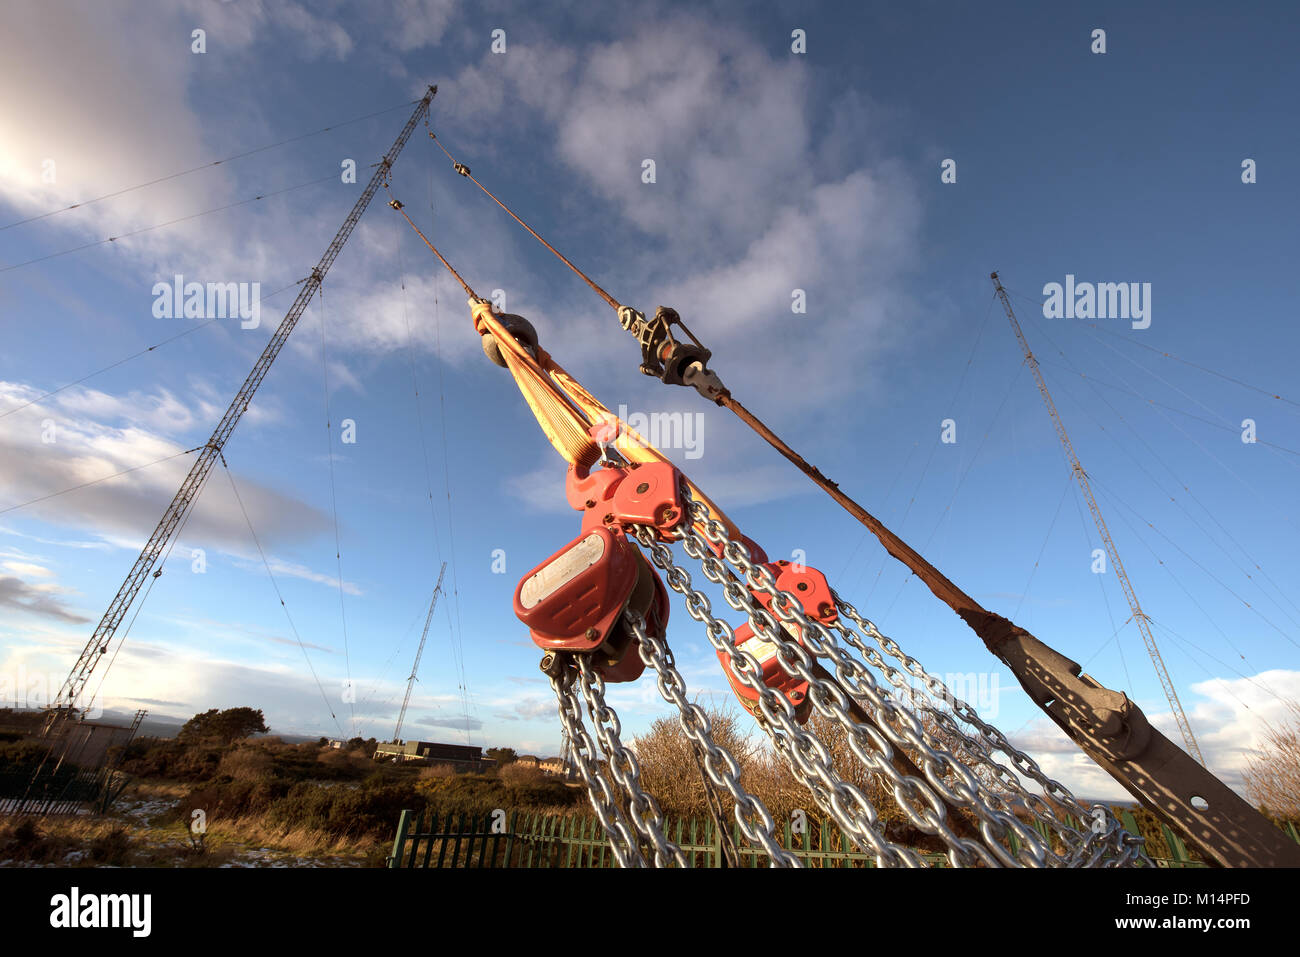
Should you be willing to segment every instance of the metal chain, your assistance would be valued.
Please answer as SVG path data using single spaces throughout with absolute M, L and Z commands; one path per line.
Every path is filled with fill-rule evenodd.
M 864 666 L 846 653 L 825 625 L 806 616 L 794 596 L 777 591 L 770 569 L 754 565 L 745 546 L 728 538 L 724 525 L 710 518 L 706 507 L 687 498 L 694 525 L 682 537 L 688 554 L 701 560 L 706 577 L 722 585 L 729 605 L 747 614 L 755 630 L 777 646 L 779 659 L 787 671 L 809 682 L 812 703 L 819 713 L 845 728 L 851 750 L 877 777 L 891 786 L 896 802 L 916 827 L 943 838 L 953 865 L 1095 866 L 1107 857 L 1112 864 L 1129 862 L 1139 853 L 1110 814 L 1100 832 L 1083 835 L 1059 821 L 1042 800 L 1024 799 L 1035 816 L 1047 815 L 1068 852 L 1058 856 L 1043 836 L 1019 820 L 1007 802 L 967 767 L 968 763 L 999 768 L 980 742 L 965 735 L 949 717 L 934 707 L 921 707 L 953 741 L 947 743 L 925 728 L 914 713 L 887 693 Z M 759 692 L 765 729 L 797 775 L 843 827 L 844 807 L 835 807 L 847 793 L 867 822 L 874 822 L 874 809 L 835 777 L 827 781 L 805 734 L 792 727 L 789 703 L 756 680 L 761 673 L 751 655 L 736 649 L 729 627 L 719 630 L 708 612 L 707 597 L 682 589 L 681 570 L 671 565 L 671 552 L 655 543 L 650 529 L 638 528 L 637 536 L 669 574 L 670 585 L 687 596 L 688 612 L 709 624 L 710 643 L 728 654 L 741 681 Z M 957 836 L 947 824 L 950 806 L 968 809 L 978 817 L 982 843 Z M 708 548 L 716 544 L 750 588 L 772 594 L 772 614 L 763 609 Z M 898 771 L 892 764 L 895 746 L 919 755 L 924 781 Z M 840 683 L 823 681 L 812 673 L 813 655 L 831 658 Z M 877 727 L 859 725 L 850 714 L 846 687 L 854 702 L 871 713 Z M 797 627 L 807 649 L 792 641 L 778 621 Z M 846 831 L 876 847 L 857 822 Z M 885 672 L 895 686 L 912 694 L 895 670 Z M 1008 770 L 992 771 L 997 781 L 1010 785 Z M 842 607 L 852 620 L 863 621 L 852 606 Z M 1053 781 L 1052 796 L 1069 793 Z M 842 626 L 836 627 L 848 640 L 855 637 Z M 873 664 L 884 662 L 877 653 Z
M 989 849 L 977 841 L 957 835 L 948 822 L 950 806 L 976 807 L 969 793 L 975 778 L 947 754 L 924 745 L 915 717 L 882 696 L 872 677 L 831 642 L 813 637 L 812 629 L 819 626 L 826 638 L 830 636 L 818 622 L 809 621 L 792 597 L 778 592 L 769 570 L 753 565 L 744 546 L 730 539 L 721 523 L 715 523 L 691 502 L 693 514 L 704 534 L 692 527 L 686 542 L 687 552 L 702 558 L 706 575 L 723 584 L 728 604 L 748 615 L 754 631 L 775 644 L 782 667 L 809 683 L 809 697 L 814 710 L 843 727 L 850 750 L 892 792 L 895 802 L 917 828 L 944 840 L 952 866 L 1015 864 L 1014 858 L 994 839 Z M 816 653 L 834 656 L 838 675 L 871 712 L 877 726 L 862 725 L 851 716 L 849 699 L 840 684 L 823 680 L 812 672 L 813 659 L 755 599 L 749 588 L 761 588 L 775 595 L 772 606 L 782 620 L 803 628 L 804 642 Z M 919 752 L 929 784 L 894 767 L 895 748 L 906 742 Z M 709 543 L 722 545 L 724 557 L 742 573 L 748 589 L 732 576 L 708 548 Z M 956 793 L 941 780 L 945 770 L 955 776 L 966 775 L 964 794 Z M 1005 826 L 991 809 L 981 815 L 987 823 Z M 1033 841 L 1029 838 L 1025 851 L 1033 856 Z M 906 740 L 895 728 L 913 732 Z M 1027 863 L 1040 864 L 1041 854 Z
M 597 817 L 608 837 L 611 848 L 617 862 L 623 867 L 645 867 L 646 863 L 620 809 L 610 786 L 595 759 L 596 747 L 583 723 L 581 703 L 574 690 L 576 671 L 571 661 L 565 661 L 558 675 L 552 674 L 549 679 L 558 699 L 560 717 L 571 744 L 573 759 L 586 785 L 590 802 Z
M 763 727 L 797 776 L 809 789 L 818 803 L 859 846 L 875 855 L 877 866 L 922 866 L 921 860 L 911 849 L 894 844 L 885 837 L 879 815 L 869 799 L 853 784 L 843 781 L 833 770 L 830 756 L 824 745 L 797 725 L 790 702 L 767 687 L 761 680 L 762 666 L 750 653 L 738 649 L 731 625 L 712 615 L 709 597 L 692 587 L 690 574 L 673 562 L 671 552 L 650 527 L 637 525 L 632 528 L 639 542 L 651 552 L 653 562 L 665 571 L 667 584 L 685 597 L 688 614 L 706 625 L 706 636 L 715 649 L 727 655 L 738 678 L 758 694 Z M 688 554 L 703 560 L 706 577 L 718 583 L 726 582 L 747 596 L 697 536 L 688 533 L 685 542 Z M 730 593 L 727 601 L 739 610 L 742 600 Z M 699 503 L 689 502 L 693 512 Z
M 1033 759 L 1013 746 L 999 729 L 985 722 L 971 705 L 954 695 L 941 680 L 927 672 L 919 662 L 902 650 L 896 641 L 884 635 L 849 602 L 832 591 L 838 610 L 857 627 L 838 626 L 841 634 L 874 667 L 881 671 L 898 690 L 916 701 L 946 735 L 966 746 L 966 751 L 1040 821 L 1056 833 L 1071 852 L 1067 855 L 1073 864 L 1093 861 L 1098 847 L 1101 851 L 1100 863 L 1109 866 L 1126 866 L 1144 858 L 1141 848 L 1143 840 L 1126 831 L 1109 808 L 1098 803 L 1085 810 L 1069 790 L 1044 774 Z M 994 758 L 994 750 L 1003 753 L 1021 773 L 1035 781 L 1048 796 L 1082 821 L 1100 821 L 1104 827 L 1083 832 L 1068 826 L 1040 796 L 1027 791 L 1012 769 Z M 902 664 L 905 670 L 923 684 L 927 695 L 910 683 L 873 648 L 865 643 L 862 635 L 870 635 L 879 647 Z M 966 733 L 953 719 L 965 721 L 979 733 L 975 738 Z M 937 706 L 936 698 L 948 707 Z
M 773 835 L 775 823 L 768 809 L 757 797 L 745 790 L 739 781 L 740 769 L 733 755 L 714 741 L 709 718 L 699 706 L 686 698 L 686 682 L 677 668 L 666 643 L 648 633 L 641 618 L 633 613 L 626 613 L 624 618 L 636 637 L 641 659 L 656 672 L 659 691 L 665 700 L 677 707 L 681 726 L 693 744 L 702 754 L 705 773 L 714 785 L 726 789 L 735 800 L 735 817 L 742 834 L 751 844 L 761 847 L 768 855 L 774 867 L 803 867 L 799 859 L 782 848 Z
M 692 740 L 691 746 L 694 759 L 704 787 L 705 798 L 711 821 L 717 829 L 718 842 L 723 856 L 719 865 L 734 868 L 741 867 L 740 857 L 733 834 L 724 822 L 726 816 L 724 807 L 717 788 L 709 776 L 705 764 L 705 751 Z
M 841 619 L 829 626 L 807 616 L 795 596 L 777 589 L 771 570 L 752 561 L 747 549 L 686 492 L 686 503 L 693 523 L 680 537 L 688 555 L 700 561 L 706 578 L 722 586 L 727 604 L 747 615 L 754 632 L 775 645 L 782 668 L 808 683 L 811 706 L 845 730 L 850 751 L 891 791 L 895 802 L 914 826 L 945 841 L 952 866 L 1129 866 L 1148 863 L 1141 849 L 1142 839 L 1128 833 L 1104 804 L 1085 810 L 1063 785 L 1047 777 L 1033 761 L 841 597 L 832 591 Z M 791 702 L 762 683 L 762 666 L 752 654 L 737 646 L 732 626 L 711 614 L 711 604 L 651 527 L 636 525 L 631 530 L 666 575 L 668 585 L 685 597 L 688 614 L 705 624 L 709 644 L 728 657 L 737 680 L 758 694 L 759 724 L 799 782 L 857 845 L 875 855 L 877 866 L 926 866 L 916 852 L 887 839 L 876 807 L 858 787 L 838 777 L 824 743 L 799 727 Z M 551 682 L 560 703 L 560 715 L 591 802 L 621 866 L 646 866 L 646 861 L 596 757 L 596 746 L 584 726 L 576 683 L 586 701 L 612 777 L 628 799 L 626 809 L 636 830 L 654 848 L 654 866 L 687 865 L 680 848 L 664 837 L 661 809 L 642 787 L 636 756 L 621 743 L 618 714 L 605 702 L 605 683 L 586 656 L 563 656 L 567 661 Z M 802 863 L 774 840 L 775 821 L 759 799 L 742 788 L 735 757 L 715 743 L 707 714 L 687 698 L 685 683 L 665 642 L 648 634 L 640 617 L 629 612 L 624 619 L 635 636 L 641 659 L 656 672 L 660 694 L 679 710 L 679 721 L 702 760 L 707 779 L 735 798 L 735 817 L 745 838 L 768 853 L 773 866 L 800 867 Z M 1025 789 L 1016 771 L 1032 779 L 1064 810 L 1098 826 L 1083 831 L 1070 826 L 1044 798 Z M 948 822 L 955 807 L 975 813 L 980 841 L 957 835 Z M 838 635 L 889 681 L 893 694 L 837 642 Z M 899 751 L 915 757 L 924 779 L 900 771 L 892 762 Z M 1027 811 L 1048 830 L 1049 838 L 1019 820 L 1015 810 Z M 834 680 L 814 671 L 816 657 L 829 658 L 835 669 Z M 919 688 L 867 641 L 867 636 L 923 686 Z M 854 704 L 870 715 L 873 724 L 859 723 L 850 712 Z M 753 591 L 771 595 L 770 610 L 755 600 Z M 994 757 L 994 751 L 1006 756 L 1014 770 Z M 1052 837 L 1064 847 L 1064 854 L 1054 850 Z
M 574 655 L 578 670 L 578 682 L 595 725 L 596 735 L 605 754 L 608 768 L 628 799 L 628 812 L 636 829 L 654 847 L 654 867 L 666 867 L 670 862 L 682 867 L 688 866 L 684 855 L 678 846 L 665 837 L 661 810 L 654 798 L 643 790 L 640 781 L 640 768 L 635 756 L 621 742 L 621 724 L 616 712 L 605 702 L 605 679 L 592 665 L 588 654 Z

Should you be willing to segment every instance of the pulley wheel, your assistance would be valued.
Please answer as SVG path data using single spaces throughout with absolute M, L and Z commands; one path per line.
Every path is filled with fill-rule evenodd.
M 496 318 L 514 338 L 518 342 L 535 358 L 538 345 L 538 334 L 530 322 L 520 315 L 503 314 L 494 314 Z M 500 351 L 498 343 L 491 334 L 483 334 L 482 339 L 483 351 L 494 364 L 504 368 L 508 366 Z

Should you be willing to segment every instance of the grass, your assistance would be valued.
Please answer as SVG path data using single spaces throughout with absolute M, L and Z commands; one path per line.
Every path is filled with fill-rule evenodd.
M 172 782 L 148 782 L 133 785 L 110 814 L 104 816 L 76 815 L 9 819 L 0 824 L 0 866 L 128 867 L 330 866 L 337 867 L 380 866 L 387 853 L 388 845 L 379 839 L 335 837 L 306 827 L 270 825 L 262 814 L 210 821 L 201 841 L 192 838 L 178 809 L 192 789 L 187 784 Z

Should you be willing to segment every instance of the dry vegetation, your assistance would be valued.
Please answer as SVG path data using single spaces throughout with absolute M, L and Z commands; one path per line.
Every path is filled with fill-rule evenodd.
M 711 722 L 715 742 L 729 750 L 741 768 L 741 786 L 759 798 L 778 821 L 788 820 L 795 809 L 802 809 L 816 826 L 825 816 L 809 791 L 794 778 L 784 760 L 759 736 L 744 732 L 742 714 L 734 708 L 704 708 Z M 633 747 L 641 765 L 643 784 L 658 800 L 664 813 L 671 817 L 705 816 L 708 812 L 703 778 L 689 741 L 675 717 L 657 719 L 647 734 L 635 739 Z M 841 779 L 858 787 L 877 809 L 891 839 L 925 849 L 939 849 L 934 839 L 915 830 L 895 802 L 891 790 L 852 753 L 846 731 L 839 725 L 814 713 L 804 728 L 824 743 L 831 757 L 834 770 Z M 724 792 L 719 793 L 727 815 L 734 813 L 734 801 Z
M 1268 725 L 1264 737 L 1263 750 L 1251 757 L 1243 774 L 1248 793 L 1255 804 L 1268 814 L 1276 818 L 1300 822 L 1300 701 L 1292 699 L 1287 702 L 1287 713 L 1280 723 Z
M 506 764 L 493 774 L 468 775 L 449 764 L 399 767 L 372 761 L 373 742 L 354 741 L 341 750 L 315 743 L 289 744 L 271 736 L 234 741 L 146 739 L 134 742 L 123 756 L 122 766 L 136 781 L 109 815 L 26 819 L 0 818 L 0 865 L 40 866 L 380 866 L 386 858 L 401 810 L 480 817 L 497 808 L 585 816 L 591 812 L 584 791 L 521 763 Z M 742 786 L 762 800 L 779 823 L 797 809 L 806 811 L 814 841 L 824 815 L 810 793 L 798 782 L 762 736 L 745 732 L 749 720 L 734 707 L 706 708 L 716 742 L 729 750 L 740 766 Z M 702 774 L 688 739 L 674 716 L 656 720 L 648 732 L 631 742 L 642 768 L 642 782 L 670 819 L 709 816 Z M 1252 800 L 1276 820 L 1300 820 L 1300 704 L 1292 701 L 1285 721 L 1269 728 L 1262 751 L 1251 760 L 1245 776 Z M 925 850 L 940 850 L 936 840 L 914 830 L 886 787 L 853 755 L 843 728 L 814 715 L 805 727 L 826 745 L 838 776 L 862 789 L 876 807 L 891 839 Z M 1154 813 L 1132 808 L 1153 857 L 1171 856 Z M 28 740 L 0 743 L 0 764 L 18 768 L 38 756 Z M 201 837 L 191 834 L 189 825 L 198 810 L 208 826 Z M 718 791 L 728 820 L 735 808 L 729 795 Z
M 374 743 L 357 739 L 341 750 L 315 743 L 290 744 L 271 736 L 228 742 L 202 737 L 186 739 L 143 739 L 133 742 L 122 756 L 121 768 L 135 781 L 107 816 L 76 815 L 33 819 L 0 818 L 0 865 L 107 866 L 378 866 L 386 859 L 402 809 L 479 816 L 499 807 L 572 811 L 586 795 L 532 769 L 510 768 L 504 776 L 459 774 L 449 765 L 432 766 L 378 764 L 371 759 Z M 0 766 L 21 767 L 40 756 L 27 740 L 0 745 Z M 201 836 L 190 832 L 196 814 L 207 825 Z

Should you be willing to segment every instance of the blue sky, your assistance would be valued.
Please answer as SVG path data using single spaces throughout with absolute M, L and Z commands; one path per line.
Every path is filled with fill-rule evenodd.
M 715 355 L 713 366 L 736 396 L 970 593 L 1136 699 L 1165 733 L 1178 734 L 1113 573 L 1091 573 L 1097 537 L 987 274 L 999 270 L 1093 485 L 1210 766 L 1232 784 L 1262 729 L 1300 689 L 1296 489 L 1296 164 L 1294 10 L 1284 5 L 1032 5 L 903 4 L 849 12 L 833 4 L 619 4 L 595 20 L 578 4 L 416 2 L 352 5 L 197 1 L 172 5 L 8 3 L 0 23 L 12 43 L 0 71 L 0 226 L 332 125 L 336 129 L 0 232 L 4 267 L 292 186 L 282 194 L 0 273 L 0 669 L 10 686 L 62 680 L 189 465 L 183 456 L 33 504 L 23 503 L 202 444 L 360 190 L 337 175 L 351 157 L 363 184 L 427 83 L 438 83 L 432 127 L 477 176 L 624 303 L 675 306 Z M 406 225 L 376 198 L 225 449 L 230 470 L 307 654 L 294 637 L 223 470 L 219 469 L 104 679 L 107 706 L 185 717 L 207 707 L 259 706 L 281 732 L 390 736 L 440 561 L 451 563 L 406 725 L 408 735 L 554 754 L 560 743 L 554 701 L 509 602 L 519 577 L 578 533 L 563 497 L 563 469 L 505 372 L 483 359 L 461 293 Z M 1046 721 L 967 629 L 841 511 L 725 411 L 639 375 L 637 350 L 601 301 L 449 166 L 420 129 L 398 161 L 392 191 L 481 295 L 503 289 L 509 310 L 528 316 L 555 357 L 614 409 L 698 414 L 699 448 L 666 450 L 775 558 L 802 549 L 841 592 L 937 674 L 975 674 L 981 711 L 1086 796 L 1121 793 Z M 195 282 L 259 282 L 265 302 L 258 329 L 224 318 L 49 397 L 45 394 L 198 324 L 153 316 L 154 284 L 180 274 Z M 1043 318 L 1044 285 L 1077 281 L 1151 283 L 1151 326 Z M 722 705 L 730 696 L 703 635 L 676 603 L 670 635 L 692 692 Z M 610 690 L 630 736 L 667 711 L 649 679 Z M 1189 366 L 1189 362 L 1282 396 L 1279 400 Z M 807 290 L 807 313 L 791 313 L 793 289 Z M 342 419 L 355 421 L 356 443 L 339 443 Z M 792 30 L 806 30 L 807 53 L 791 52 Z M 1256 421 L 1258 443 L 1240 441 L 1245 418 Z M 192 53 L 192 30 L 205 30 L 206 53 Z M 1106 30 L 1106 53 L 1090 52 L 1096 28 Z M 656 182 L 642 183 L 642 160 L 655 160 Z M 359 700 L 339 700 L 350 676 Z M 939 442 L 949 417 L 958 441 Z

